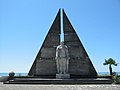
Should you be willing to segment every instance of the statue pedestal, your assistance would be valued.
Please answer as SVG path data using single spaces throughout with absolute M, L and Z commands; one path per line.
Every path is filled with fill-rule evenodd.
M 56 74 L 56 79 L 69 79 L 70 78 L 70 74 Z

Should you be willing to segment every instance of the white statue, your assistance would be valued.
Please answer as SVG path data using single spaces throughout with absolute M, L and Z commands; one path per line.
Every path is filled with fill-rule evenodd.
M 56 56 L 55 60 L 56 58 L 57 72 L 60 74 L 64 74 L 68 73 L 69 59 L 70 59 L 67 46 L 65 45 L 64 44 L 63 40 L 57 48 L 56 51 Z

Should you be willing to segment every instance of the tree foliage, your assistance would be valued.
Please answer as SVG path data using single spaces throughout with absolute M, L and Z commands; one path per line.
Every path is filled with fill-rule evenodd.
M 107 60 L 105 58 L 105 63 L 104 61 L 103 65 L 112 65 L 117 66 L 119 64 L 117 63 L 116 62 L 114 59 L 110 58 Z

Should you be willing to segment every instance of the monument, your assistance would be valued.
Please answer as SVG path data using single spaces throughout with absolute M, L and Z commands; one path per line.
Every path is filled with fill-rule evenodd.
M 112 82 L 111 77 L 99 77 L 98 78 L 97 73 L 90 59 L 81 42 L 77 34 L 71 24 L 64 11 L 65 10 L 59 10 L 59 11 L 48 33 L 39 51 L 27 76 L 14 76 L 14 73 L 12 73 L 13 75 L 6 78 L 6 80 L 4 80 L 4 84 L 111 84 Z M 61 37 L 61 30 L 63 30 L 64 35 L 64 39 L 62 42 Z M 63 25 L 63 29 L 62 27 Z
M 42 78 L 42 77 L 47 78 L 81 78 L 85 77 L 88 78 L 92 77 L 96 77 L 97 75 L 96 71 L 90 59 L 81 42 L 73 27 L 70 22 L 63 9 L 61 11 L 60 9 L 48 33 L 41 47 L 39 52 L 38 53 L 28 74 L 28 75 L 33 76 L 38 76 Z M 61 31 L 62 29 L 64 34 L 64 44 L 63 41 L 60 45 L 61 39 Z M 62 23 L 63 25 L 63 30 L 62 28 L 61 25 Z M 64 22 L 61 22 L 62 21 Z

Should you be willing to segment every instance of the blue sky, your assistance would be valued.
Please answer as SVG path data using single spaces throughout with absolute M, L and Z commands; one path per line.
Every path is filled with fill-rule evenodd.
M 81 40 L 97 72 L 103 71 L 107 72 L 108 71 L 108 67 L 103 65 L 104 60 L 109 58 L 111 57 L 117 61 L 119 64 L 120 62 L 120 0 L 0 0 L 0 72 L 8 72 L 12 71 L 19 72 L 28 72 L 39 50 L 48 31 L 57 13 L 59 8 L 64 8 L 65 11 L 72 24 Z M 120 72 L 120 63 L 118 67 L 113 67 L 113 70 L 116 71 Z

